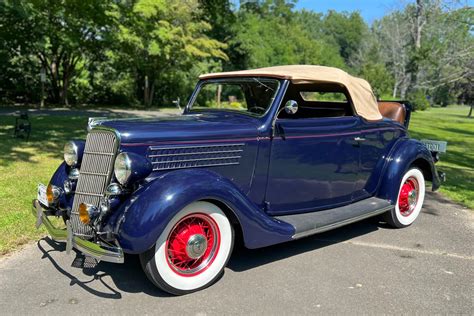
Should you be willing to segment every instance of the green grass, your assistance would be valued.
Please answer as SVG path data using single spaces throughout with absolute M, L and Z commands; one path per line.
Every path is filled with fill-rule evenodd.
M 62 147 L 67 140 L 85 137 L 87 116 L 33 116 L 31 119 L 33 131 L 29 141 L 12 138 L 14 117 L 0 115 L 0 255 L 9 252 L 29 241 L 39 238 L 45 234 L 44 227 L 38 231 L 34 229 L 34 218 L 31 214 L 31 200 L 35 197 L 37 184 L 41 182 L 46 184 L 57 167 L 62 160 Z M 410 126 L 411 137 L 448 141 L 448 153 L 442 156 L 437 168 L 446 172 L 448 181 L 441 187 L 441 192 L 453 200 L 474 208 L 474 119 L 466 118 L 468 107 L 451 107 L 449 108 L 433 108 L 427 111 L 414 113 Z
M 416 112 L 412 114 L 409 130 L 411 138 L 438 140 L 444 140 L 448 142 L 447 153 L 441 155 L 441 160 L 437 164 L 438 170 L 446 172 L 447 180 L 440 189 L 440 192 L 452 200 L 463 204 L 474 210 L 474 118 L 466 118 L 470 108 L 466 106 L 453 106 L 445 108 L 431 108 L 425 111 Z
M 87 117 L 58 117 L 36 116 L 31 118 L 33 131 L 29 141 L 12 137 L 15 117 L 5 116 L 0 116 L 0 244 L 0 255 L 14 249 L 24 243 L 37 238 L 45 234 L 44 227 L 37 231 L 34 227 L 34 218 L 31 213 L 31 200 L 35 197 L 37 184 L 41 182 L 47 184 L 62 158 L 62 148 L 66 140 L 85 137 L 86 133 L 85 129 L 87 122 Z

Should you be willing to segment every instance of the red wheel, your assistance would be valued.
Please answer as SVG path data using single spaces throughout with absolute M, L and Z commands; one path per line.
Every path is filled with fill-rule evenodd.
M 402 185 L 399 196 L 398 201 L 399 210 L 401 215 L 405 217 L 411 215 L 417 204 L 419 195 L 419 186 L 418 182 L 416 178 L 412 176 L 405 180 L 405 181 Z
M 212 284 L 222 273 L 232 251 L 233 246 L 234 234 L 232 226 L 222 210 L 215 205 L 208 202 L 199 201 L 189 205 L 175 215 L 159 237 L 154 247 L 140 256 L 143 268 L 147 276 L 155 285 L 172 294 L 179 295 L 190 293 L 204 288 Z
M 185 217 L 173 227 L 166 243 L 166 248 L 168 256 L 168 263 L 173 270 L 177 273 L 184 276 L 193 276 L 203 272 L 211 265 L 219 250 L 220 242 L 220 234 L 219 229 L 215 221 L 208 214 L 196 213 Z
M 416 168 L 412 168 L 406 172 L 401 182 L 397 202 L 393 210 L 387 213 L 385 217 L 387 223 L 394 227 L 401 228 L 411 225 L 417 218 L 421 210 L 425 194 L 425 181 L 422 172 Z

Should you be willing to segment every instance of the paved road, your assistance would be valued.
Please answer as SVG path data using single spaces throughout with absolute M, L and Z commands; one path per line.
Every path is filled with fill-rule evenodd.
M 9 257 L 0 260 L 0 310 L 2 314 L 93 314 L 194 314 L 198 315 L 241 314 L 285 314 L 424 313 L 474 313 L 474 255 L 473 251 L 474 229 L 474 213 L 445 200 L 437 194 L 429 194 L 422 215 L 411 228 L 400 230 L 391 229 L 369 220 L 294 242 L 256 250 L 239 249 L 234 253 L 222 279 L 215 285 L 203 291 L 182 297 L 171 297 L 153 287 L 142 274 L 137 257 L 129 256 L 123 265 L 104 263 L 95 264 L 79 255 L 75 258 L 65 254 L 63 245 L 57 244 L 46 238 Z

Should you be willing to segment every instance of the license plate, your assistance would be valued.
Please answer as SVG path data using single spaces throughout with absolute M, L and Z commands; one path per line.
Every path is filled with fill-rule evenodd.
M 439 141 L 423 139 L 421 141 L 428 149 L 429 150 L 433 152 L 445 153 L 447 148 L 447 142 L 445 141 Z
M 45 205 L 43 206 L 47 206 L 49 205 L 46 193 L 48 187 L 43 184 L 39 184 L 38 186 L 37 193 L 37 198 L 41 204 Z

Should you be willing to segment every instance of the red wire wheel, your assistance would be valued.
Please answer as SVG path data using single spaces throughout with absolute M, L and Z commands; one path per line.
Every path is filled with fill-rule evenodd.
M 401 215 L 406 217 L 410 216 L 415 209 L 418 202 L 419 192 L 419 185 L 417 179 L 413 177 L 409 177 L 403 184 L 400 191 L 398 203 L 400 212 Z
M 194 276 L 203 272 L 212 264 L 218 253 L 221 239 L 219 229 L 217 224 L 209 215 L 201 213 L 194 213 L 186 216 L 179 221 L 171 230 L 166 242 L 166 247 L 167 261 L 169 265 L 178 275 L 185 276 Z

